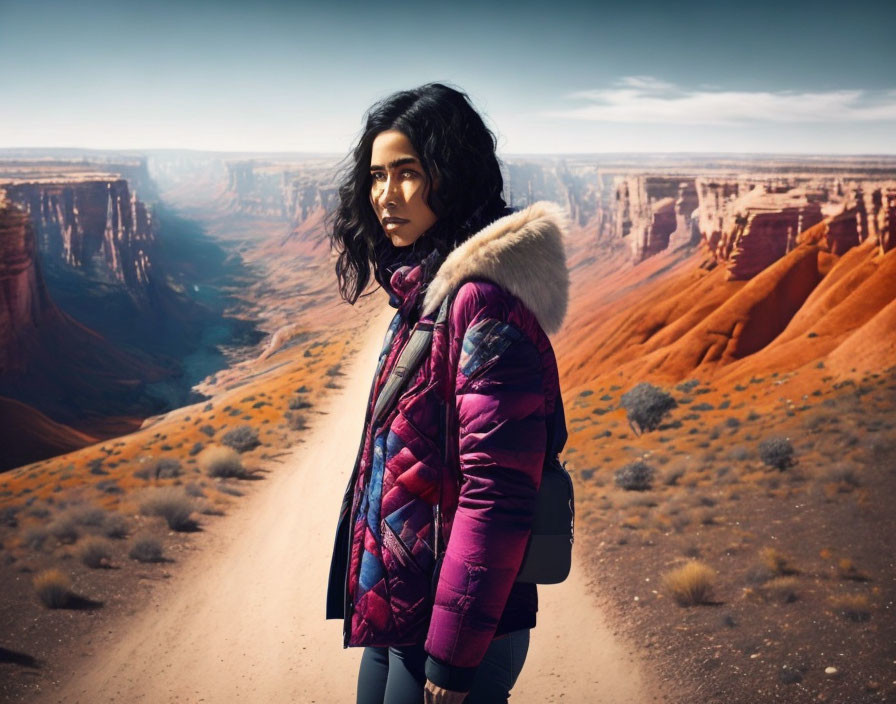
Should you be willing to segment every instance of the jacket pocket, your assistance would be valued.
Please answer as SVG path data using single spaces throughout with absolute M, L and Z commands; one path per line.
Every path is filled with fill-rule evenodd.
M 427 519 L 431 514 L 431 509 L 425 502 L 415 499 L 385 517 L 381 522 L 382 554 L 387 576 L 387 599 L 397 634 L 403 639 L 417 639 L 425 637 L 426 627 L 432 607 L 431 574 L 433 558 L 427 538 Z
M 403 506 L 387 515 L 382 522 L 383 546 L 392 554 L 399 566 L 414 571 L 420 575 L 429 575 L 433 565 L 431 507 L 427 503 L 415 498 L 408 502 Z

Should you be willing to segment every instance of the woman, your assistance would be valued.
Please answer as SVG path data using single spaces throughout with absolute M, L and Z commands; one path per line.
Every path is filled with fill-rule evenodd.
M 545 453 L 562 448 L 567 438 L 555 358 L 547 334 L 560 328 L 566 309 L 569 283 L 563 247 L 564 214 L 558 205 L 540 201 L 516 213 L 506 207 L 494 137 L 465 94 L 438 82 L 395 94 L 374 105 L 339 188 L 339 203 L 328 224 L 332 245 L 339 252 L 336 271 L 342 297 L 353 305 L 373 275 L 397 311 L 388 329 L 371 389 L 358 457 L 343 500 L 330 571 L 327 617 L 344 620 L 344 646 L 365 646 L 358 678 L 358 704 L 504 702 L 522 668 L 537 610 L 536 585 L 515 582 L 527 544 Z M 372 407 L 417 321 L 434 319 L 443 299 L 454 296 L 447 318 L 433 328 L 430 353 L 388 411 L 372 423 Z

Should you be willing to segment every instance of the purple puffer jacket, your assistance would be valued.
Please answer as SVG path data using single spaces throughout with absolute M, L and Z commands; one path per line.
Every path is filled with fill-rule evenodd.
M 435 252 L 419 264 L 402 266 L 391 275 L 392 304 L 399 308 L 386 334 L 372 386 L 358 459 L 345 493 L 331 566 L 327 618 L 344 618 L 344 646 L 425 644 L 427 677 L 444 688 L 465 691 L 493 638 L 535 624 L 536 585 L 515 582 L 528 540 L 545 453 L 563 449 L 567 436 L 555 356 L 547 334 L 559 330 L 567 308 L 569 280 L 563 245 L 566 218 L 559 205 L 542 201 L 495 221 L 465 240 L 439 264 Z M 457 291 L 447 320 L 433 330 L 432 350 L 391 409 L 379 422 L 370 423 L 374 404 L 418 317 L 433 320 L 445 295 Z M 433 596 L 432 579 L 435 543 L 434 514 L 437 503 L 442 517 L 441 545 L 447 545 Z M 438 269 L 428 282 L 426 273 L 434 261 Z

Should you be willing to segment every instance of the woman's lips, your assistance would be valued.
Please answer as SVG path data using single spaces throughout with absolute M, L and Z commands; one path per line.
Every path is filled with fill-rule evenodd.
M 387 229 L 394 229 L 403 224 L 409 221 L 405 219 L 392 217 L 388 217 L 383 219 L 383 227 Z

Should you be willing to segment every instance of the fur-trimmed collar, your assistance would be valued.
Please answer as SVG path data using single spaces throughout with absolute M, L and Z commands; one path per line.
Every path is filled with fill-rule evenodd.
M 569 279 L 563 240 L 568 229 L 568 219 L 562 206 L 550 201 L 537 201 L 527 207 L 495 220 L 457 246 L 444 260 L 426 290 L 420 317 L 426 316 L 438 309 L 446 295 L 467 279 L 481 277 L 493 281 L 520 299 L 536 317 L 543 330 L 550 334 L 559 330 L 565 317 L 568 303 Z

